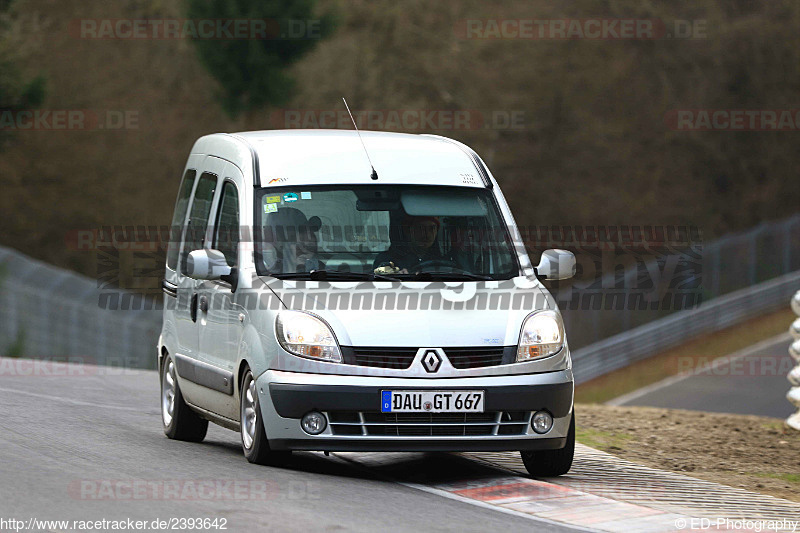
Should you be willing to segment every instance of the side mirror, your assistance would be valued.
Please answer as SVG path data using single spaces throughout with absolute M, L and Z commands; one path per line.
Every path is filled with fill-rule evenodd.
M 539 264 L 535 267 L 536 275 L 547 280 L 561 280 L 570 278 L 574 276 L 576 272 L 576 260 L 574 254 L 566 250 L 558 249 L 548 249 L 543 252 Z
M 232 269 L 227 263 L 226 259 L 223 253 L 217 250 L 208 250 L 202 249 L 193 251 L 188 255 L 186 268 L 188 277 L 205 280 L 214 280 L 219 279 L 223 276 L 230 275 Z

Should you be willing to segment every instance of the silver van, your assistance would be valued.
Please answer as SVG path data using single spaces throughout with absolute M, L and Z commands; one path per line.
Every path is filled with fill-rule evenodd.
M 565 474 L 571 466 L 575 441 L 574 386 L 570 355 L 560 311 L 540 280 L 565 279 L 575 274 L 575 256 L 564 250 L 545 250 L 536 268 L 532 265 L 505 199 L 482 159 L 466 145 L 440 136 L 374 132 L 329 130 L 289 130 L 206 135 L 191 150 L 178 191 L 162 289 L 165 294 L 163 325 L 157 348 L 161 383 L 162 422 L 168 438 L 202 442 L 210 421 L 240 433 L 244 455 L 252 463 L 275 464 L 294 451 L 519 451 L 531 475 L 544 476 Z

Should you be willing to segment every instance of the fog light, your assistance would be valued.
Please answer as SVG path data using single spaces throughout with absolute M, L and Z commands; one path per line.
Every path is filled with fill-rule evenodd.
M 327 421 L 324 415 L 318 412 L 310 412 L 303 416 L 301 422 L 301 426 L 304 431 L 312 435 L 317 435 L 323 432 L 327 426 Z
M 544 411 L 539 411 L 534 414 L 531 423 L 532 428 L 536 433 L 541 434 L 547 433 L 552 428 L 553 422 L 553 418 L 548 412 Z

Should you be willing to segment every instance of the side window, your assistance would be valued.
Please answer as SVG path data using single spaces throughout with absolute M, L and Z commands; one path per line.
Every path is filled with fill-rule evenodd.
M 186 276 L 186 258 L 191 251 L 197 250 L 203 248 L 207 226 L 217 181 L 216 176 L 208 173 L 203 173 L 199 179 L 191 205 L 189 217 L 187 224 L 185 238 L 181 260 L 181 272 Z
M 229 266 L 236 266 L 237 262 L 239 238 L 239 216 L 238 193 L 235 185 L 231 182 L 224 182 L 217 216 L 213 247 L 223 253 Z
M 176 270 L 181 240 L 184 226 L 184 222 L 191 192 L 193 187 L 196 175 L 196 170 L 187 170 L 180 185 L 178 197 L 175 205 L 173 217 L 169 232 L 169 240 L 167 250 L 167 267 L 171 270 Z

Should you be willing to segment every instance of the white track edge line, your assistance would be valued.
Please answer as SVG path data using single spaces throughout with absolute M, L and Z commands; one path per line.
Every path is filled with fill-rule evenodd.
M 21 390 L 0 387 L 0 392 L 6 392 L 30 396 L 49 400 L 53 400 L 65 403 L 76 405 L 125 411 L 144 413 L 147 414 L 144 410 L 131 407 L 122 406 L 106 405 L 67 398 L 37 393 Z

